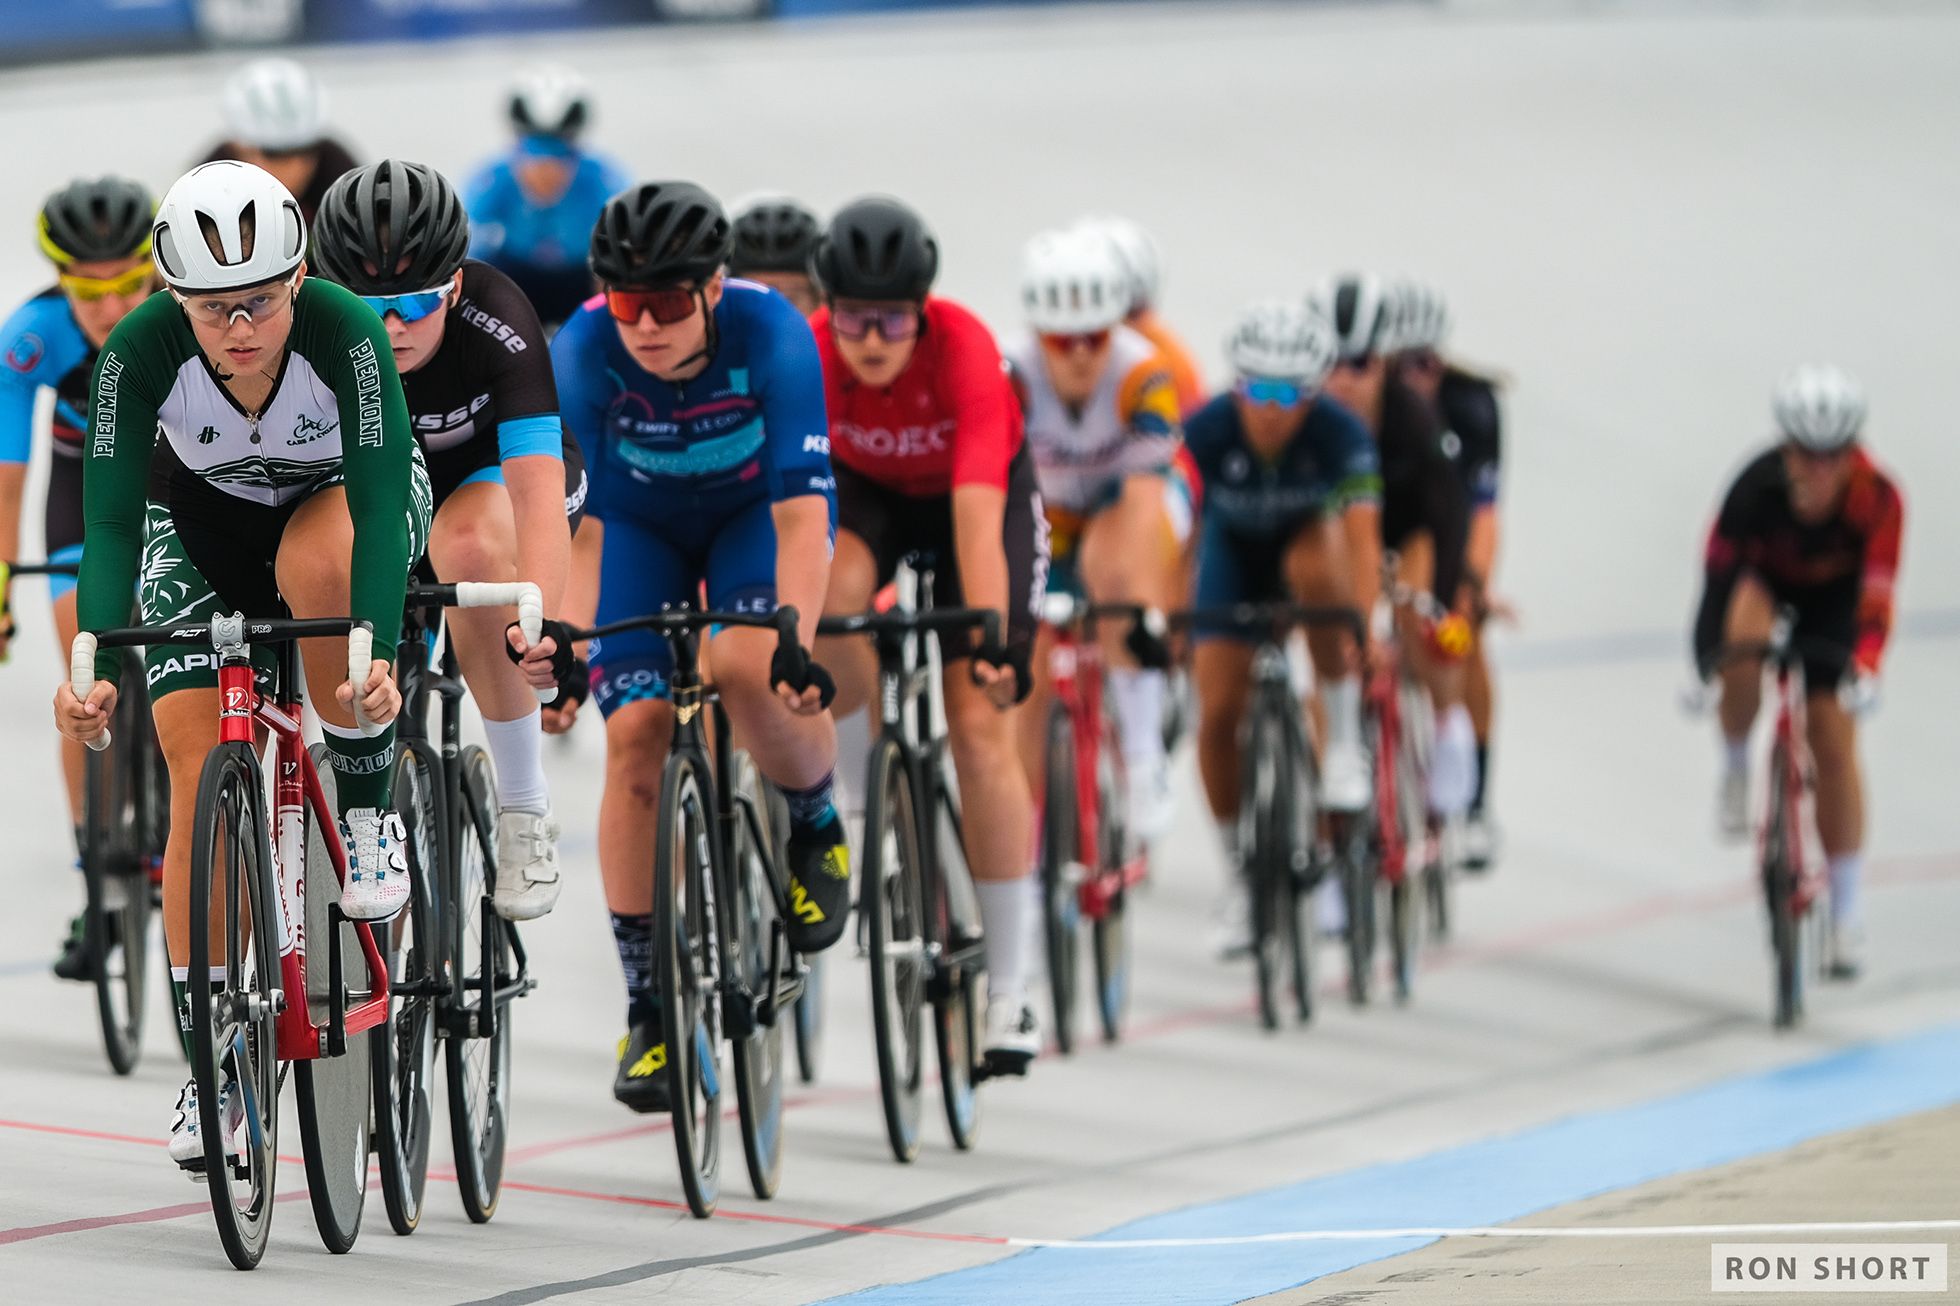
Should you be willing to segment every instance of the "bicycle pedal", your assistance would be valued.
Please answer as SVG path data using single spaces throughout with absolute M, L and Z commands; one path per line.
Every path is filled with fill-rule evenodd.
M 1032 1055 L 991 1051 L 985 1054 L 981 1063 L 974 1072 L 974 1082 L 1006 1076 L 1025 1078 Z

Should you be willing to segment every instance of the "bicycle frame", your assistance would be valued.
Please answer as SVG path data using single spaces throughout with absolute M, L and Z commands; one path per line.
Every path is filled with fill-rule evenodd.
M 1789 903 L 1791 920 L 1801 922 L 1822 890 L 1823 875 L 1809 851 L 1804 833 L 1804 800 L 1807 789 L 1808 753 L 1804 679 L 1800 661 L 1787 654 L 1774 659 L 1778 707 L 1773 729 L 1773 756 L 1781 755 L 1785 767 L 1784 784 L 1786 851 L 1794 876 Z M 1774 813 L 1765 821 L 1759 840 L 1759 856 L 1766 861 Z
M 1093 628 L 1100 619 L 1141 620 L 1142 609 L 1133 605 L 1092 605 L 1065 595 L 1050 595 L 1042 618 L 1055 634 L 1049 657 L 1049 669 L 1055 701 L 1062 705 L 1071 723 L 1074 747 L 1078 866 L 1082 867 L 1078 898 L 1082 913 L 1092 921 L 1104 918 L 1119 895 L 1148 877 L 1148 858 L 1143 846 L 1137 842 L 1126 859 L 1118 849 L 1114 859 L 1104 856 L 1098 773 L 1104 750 L 1103 702 L 1106 670 Z M 1108 760 L 1124 775 L 1122 750 L 1116 747 Z M 1127 789 L 1119 783 L 1118 801 L 1127 801 Z
M 1403 795 L 1399 792 L 1398 769 L 1401 738 L 1400 668 L 1396 663 L 1386 662 L 1370 670 L 1364 691 L 1364 706 L 1375 715 L 1378 727 L 1374 760 L 1374 821 L 1380 849 L 1380 867 L 1383 880 L 1392 885 L 1400 884 L 1406 876 L 1409 847 L 1402 828 Z

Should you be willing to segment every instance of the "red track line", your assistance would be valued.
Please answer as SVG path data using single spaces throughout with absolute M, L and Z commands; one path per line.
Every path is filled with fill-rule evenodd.
M 715 1218 L 784 1225 L 856 1234 L 875 1234 L 938 1241 L 948 1241 L 1005 1246 L 1010 1241 L 1004 1237 L 924 1231 L 886 1226 L 840 1224 L 821 1220 L 718 1209 Z M 688 1211 L 689 1207 L 683 1202 L 538 1185 L 506 1180 L 502 1187 L 543 1194 L 626 1204 L 680 1212 Z
M 170 1220 L 211 1212 L 209 1200 L 109 1216 L 84 1218 L 37 1226 L 29 1226 L 0 1231 L 0 1245 L 31 1240 L 56 1235 L 121 1225 Z M 281 1202 L 295 1200 L 308 1196 L 306 1189 L 280 1194 L 274 1199 Z
M 7 1128 L 108 1141 L 113 1141 L 154 1146 L 167 1146 L 167 1139 L 149 1138 L 32 1122 L 0 1119 L 0 1128 Z

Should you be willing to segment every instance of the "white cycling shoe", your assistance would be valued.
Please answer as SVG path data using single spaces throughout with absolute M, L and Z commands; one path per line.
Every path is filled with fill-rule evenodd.
M 1213 954 L 1223 962 L 1249 955 L 1252 950 L 1252 928 L 1250 890 L 1246 878 L 1234 872 L 1214 902 L 1209 931 Z
M 341 835 L 348 859 L 348 871 L 339 902 L 342 913 L 350 920 L 375 922 L 389 920 L 399 913 L 410 897 L 409 870 L 406 855 L 406 832 L 399 813 L 367 807 L 349 809 L 341 821 Z
M 1130 831 L 1145 844 L 1157 842 L 1169 831 L 1173 810 L 1167 760 L 1160 752 L 1144 757 L 1126 758 L 1128 792 L 1127 796 Z
M 557 845 L 559 826 L 552 814 L 506 809 L 499 813 L 497 839 L 497 881 L 493 896 L 494 908 L 502 918 L 513 921 L 530 920 L 550 913 L 562 890 Z
M 1313 900 L 1316 928 L 1323 938 L 1338 938 L 1346 935 L 1347 917 L 1343 886 L 1338 876 L 1330 874 L 1321 881 L 1314 891 Z
M 1364 749 L 1352 742 L 1329 740 L 1321 764 L 1321 803 L 1328 810 L 1338 812 L 1359 812 L 1367 807 L 1373 791 L 1368 757 Z
M 989 1066 L 995 1073 L 1024 1074 L 1028 1063 L 1039 1053 L 1042 1043 L 1039 1019 L 1033 1005 L 1025 997 L 993 996 L 989 999 L 986 1016 L 984 1052 Z
M 195 1079 L 191 1079 L 181 1091 L 170 1133 L 168 1152 L 173 1161 L 191 1173 L 192 1180 L 203 1181 L 205 1150 Z M 230 1156 L 236 1153 L 235 1138 L 245 1119 L 243 1094 L 238 1092 L 234 1083 L 227 1082 L 221 1092 L 219 1111 L 224 1125 L 223 1154 Z

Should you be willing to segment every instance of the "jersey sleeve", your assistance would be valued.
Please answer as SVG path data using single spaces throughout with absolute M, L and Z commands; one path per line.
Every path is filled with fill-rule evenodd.
M 1316 430 L 1315 455 L 1325 468 L 1330 488 L 1329 510 L 1341 510 L 1355 503 L 1379 503 L 1383 493 L 1383 480 L 1378 452 L 1373 439 L 1358 417 L 1345 407 L 1325 397 L 1317 400 L 1309 420 Z
M 480 168 L 462 188 L 462 197 L 470 224 L 470 257 L 482 258 L 502 247 L 506 233 L 505 223 L 510 197 L 515 185 L 506 162 L 494 159 Z
M 1135 436 L 1180 438 L 1181 434 L 1181 412 L 1173 373 L 1160 354 L 1137 365 L 1124 379 L 1118 393 L 1119 410 L 1125 427 Z
M 473 298 L 502 326 L 510 328 L 508 335 L 490 345 L 494 362 L 491 377 L 491 391 L 498 419 L 497 433 L 501 460 L 530 455 L 562 457 L 563 441 L 552 358 L 547 339 L 534 307 L 518 287 L 504 275 L 484 267 L 475 274 L 482 279 Z
M 1716 656 L 1724 640 L 1727 612 L 1732 592 L 1743 567 L 1745 545 L 1759 515 L 1755 506 L 1775 455 L 1773 451 L 1752 461 L 1731 485 L 1710 528 L 1704 548 L 1704 584 L 1693 628 L 1692 645 L 1697 668 L 1704 679 L 1714 674 Z
M 86 357 L 87 344 L 67 310 L 66 300 L 58 296 L 44 296 L 28 301 L 0 326 L 0 463 L 24 463 L 30 460 L 34 412 L 39 388 L 57 386 L 65 373 Z
M 956 487 L 968 484 L 986 485 L 1006 491 L 1009 465 L 1021 441 L 1022 419 L 997 346 L 984 324 L 967 313 L 948 307 L 934 325 L 942 331 L 939 390 L 956 423 L 952 462 L 952 484 Z
M 576 440 L 587 469 L 590 487 L 584 513 L 602 521 L 605 516 L 602 469 L 604 465 L 605 411 L 614 394 L 602 343 L 595 332 L 610 328 L 605 315 L 582 310 L 574 314 L 555 335 L 549 347 L 562 424 Z
M 803 316 L 781 296 L 756 292 L 745 295 L 745 308 L 751 315 L 750 381 L 761 403 L 767 454 L 766 464 L 772 502 L 810 495 L 822 495 L 831 502 L 834 520 L 835 482 L 831 470 L 823 372 L 815 338 Z
M 1903 532 L 1903 501 L 1894 484 L 1872 468 L 1868 480 L 1861 477 L 1853 486 L 1847 514 L 1862 525 L 1865 540 L 1857 614 L 1853 659 L 1858 670 L 1869 675 L 1877 675 L 1892 625 L 1895 587 Z
M 1210 484 L 1218 479 L 1225 450 L 1231 441 L 1232 416 L 1229 396 L 1218 396 L 1194 412 L 1185 424 L 1184 431 L 1186 448 L 1205 483 Z

